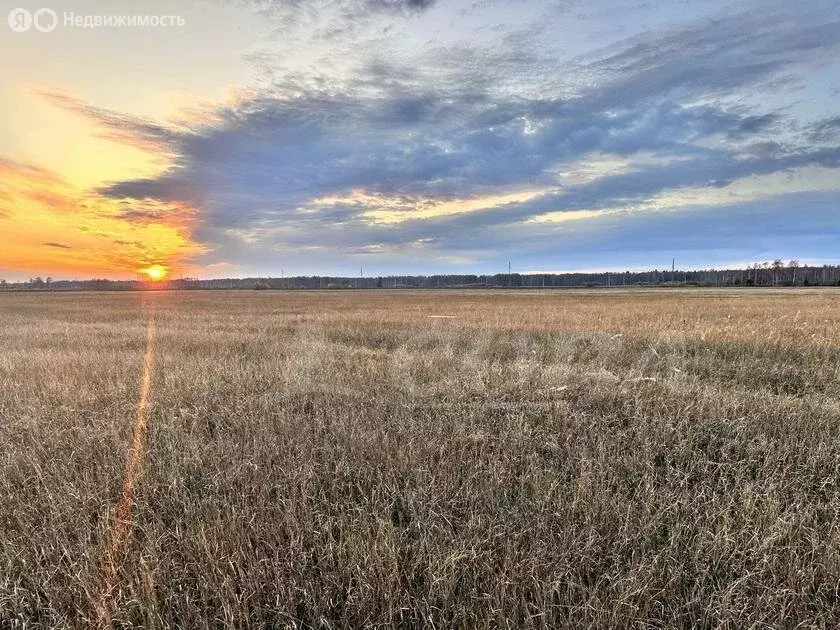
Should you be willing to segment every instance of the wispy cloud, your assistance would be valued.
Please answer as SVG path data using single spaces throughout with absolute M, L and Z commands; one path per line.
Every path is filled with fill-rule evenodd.
M 158 154 L 165 154 L 176 147 L 177 133 L 172 129 L 162 124 L 134 116 L 96 107 L 62 91 L 41 87 L 34 90 L 41 98 L 64 110 L 82 117 L 94 123 L 103 138 L 130 145 Z

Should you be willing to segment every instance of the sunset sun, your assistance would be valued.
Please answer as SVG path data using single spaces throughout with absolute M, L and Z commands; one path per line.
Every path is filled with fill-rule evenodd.
M 165 278 L 169 270 L 164 265 L 155 264 L 141 270 L 141 273 L 145 274 L 151 281 L 159 281 Z

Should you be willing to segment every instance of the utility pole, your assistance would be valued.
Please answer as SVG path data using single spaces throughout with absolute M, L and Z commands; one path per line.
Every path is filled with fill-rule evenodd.
M 512 285 L 511 268 L 511 263 L 509 260 L 508 265 L 508 283 L 509 289 Z

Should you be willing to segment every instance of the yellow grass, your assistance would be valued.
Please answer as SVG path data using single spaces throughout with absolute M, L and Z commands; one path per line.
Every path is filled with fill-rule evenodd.
M 120 627 L 450 627 L 699 628 L 834 627 L 840 626 L 840 315 L 837 290 L 670 290 L 523 292 L 154 292 L 138 294 L 0 294 L 0 627 L 77 627 L 102 622 Z M 148 320 L 155 313 L 154 345 Z

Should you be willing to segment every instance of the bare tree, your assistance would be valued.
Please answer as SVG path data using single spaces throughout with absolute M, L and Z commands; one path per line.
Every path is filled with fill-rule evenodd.
M 796 283 L 796 278 L 797 270 L 800 265 L 798 260 L 794 259 L 791 259 L 788 264 L 788 267 L 791 269 L 792 283 L 794 286 Z
M 783 261 L 780 259 L 775 259 L 772 264 L 773 272 L 774 270 L 773 277 L 773 285 L 777 285 L 780 270 L 783 269 L 784 265 Z

